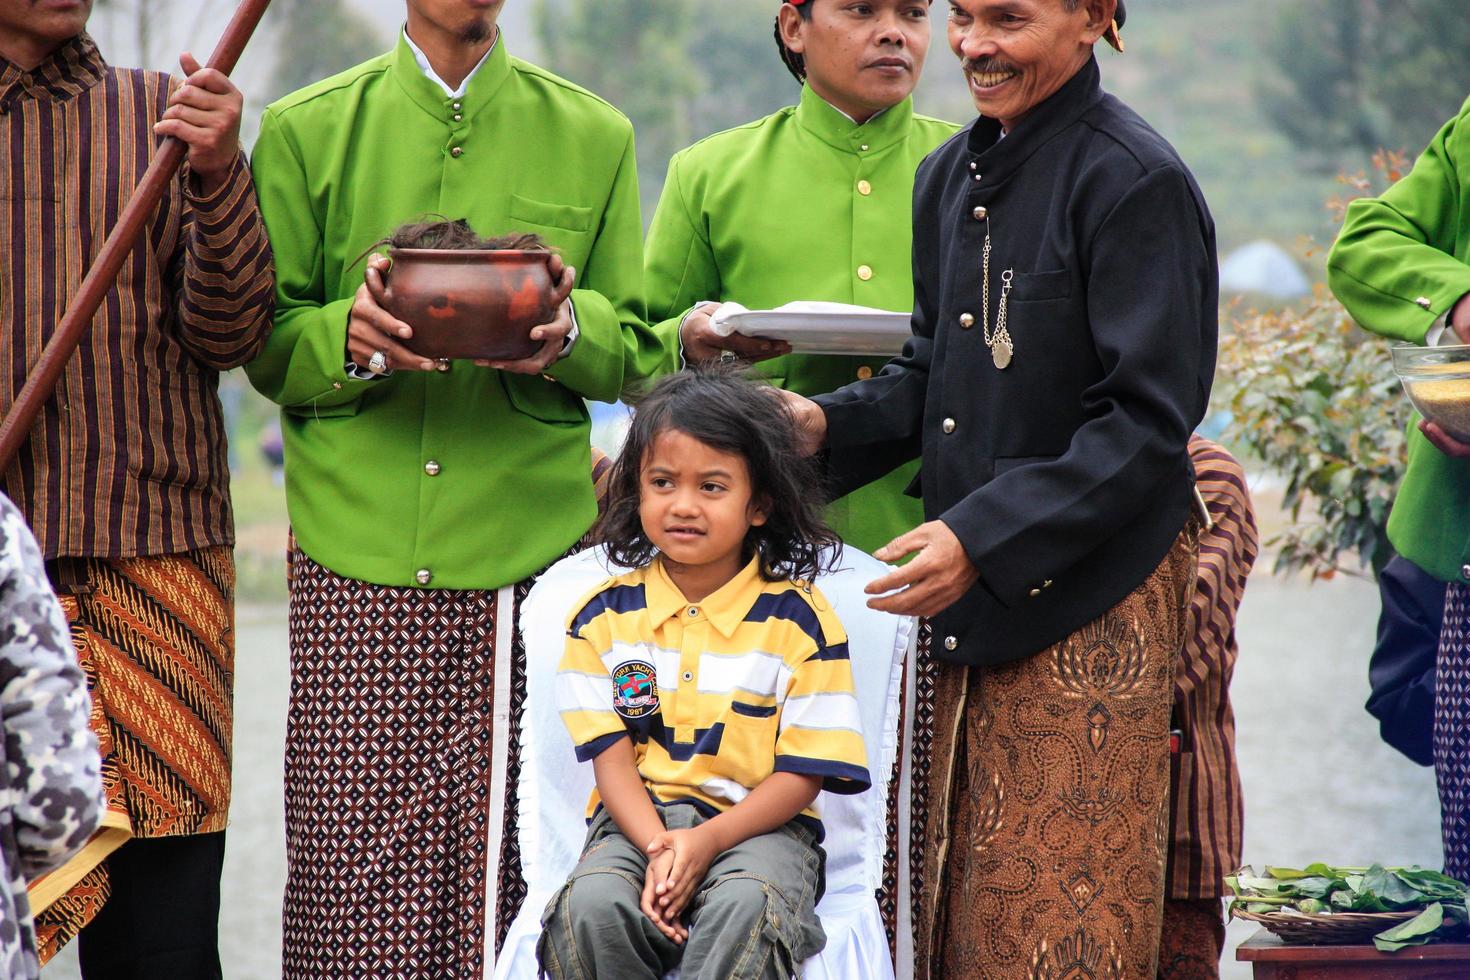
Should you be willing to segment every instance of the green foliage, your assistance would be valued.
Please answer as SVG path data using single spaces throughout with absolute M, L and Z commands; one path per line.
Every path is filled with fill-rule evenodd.
M 1294 522 L 1266 543 L 1278 548 L 1275 572 L 1308 571 L 1314 580 L 1345 571 L 1343 557 L 1357 555 L 1359 567 L 1370 567 L 1375 575 L 1393 555 L 1385 533 L 1388 513 L 1405 465 L 1403 427 L 1408 411 L 1383 343 L 1361 331 L 1321 286 L 1307 304 L 1283 311 L 1252 311 L 1233 319 L 1231 333 L 1222 337 L 1217 389 L 1235 420 L 1231 435 L 1287 481 L 1283 505 Z
M 699 5 L 690 52 L 692 63 L 698 67 L 702 82 L 693 104 L 693 134 L 697 138 L 738 126 L 796 102 L 801 87 L 780 62 L 773 34 L 777 5 L 769 0 L 722 0 Z
M 1445 925 L 1445 904 L 1435 902 L 1426 907 L 1421 913 L 1411 920 L 1374 936 L 1375 949 L 1384 952 L 1394 952 L 1410 946 L 1424 945 L 1434 940 L 1435 936 Z M 1464 914 L 1464 907 L 1460 906 L 1459 911 Z
M 1257 94 L 1268 117 L 1297 147 L 1304 160 L 1328 172 L 1335 170 L 1344 150 L 1364 160 L 1379 147 L 1421 149 L 1470 94 L 1470 23 L 1463 0 L 1287 0 L 1280 4 L 1266 46 L 1275 70 L 1260 81 Z
M 1238 907 L 1254 914 L 1286 916 L 1296 914 L 1328 916 L 1339 913 L 1370 913 L 1419 911 L 1418 916 L 1375 935 L 1375 946 L 1386 953 L 1443 939 L 1459 931 L 1467 919 L 1466 903 L 1470 891 L 1464 883 L 1434 871 L 1418 868 L 1385 868 L 1376 864 L 1369 868 L 1335 868 L 1317 862 L 1302 870 L 1267 867 L 1265 876 L 1258 876 L 1247 866 L 1225 880 L 1235 896 L 1231 903 L 1232 914 Z
M 1283 505 L 1294 522 L 1266 544 L 1278 547 L 1276 573 L 1308 572 L 1314 580 L 1367 568 L 1375 578 L 1394 553 L 1386 534 L 1387 518 L 1405 466 L 1404 427 L 1410 414 L 1384 342 L 1360 329 L 1321 285 L 1309 301 L 1277 311 L 1227 310 L 1228 332 L 1222 336 L 1215 399 L 1235 417 L 1231 435 L 1287 481 Z M 1399 175 L 1403 158 L 1379 155 L 1381 176 L 1391 182 Z M 1358 195 L 1372 191 L 1371 181 L 1361 175 L 1346 181 Z M 1357 570 L 1344 563 L 1356 555 Z
M 275 0 L 270 9 L 276 49 L 274 68 L 265 97 L 268 102 L 364 61 L 382 52 L 387 45 L 354 11 L 346 0 Z

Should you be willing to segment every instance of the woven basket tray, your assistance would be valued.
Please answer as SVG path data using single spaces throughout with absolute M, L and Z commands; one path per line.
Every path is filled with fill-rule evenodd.
M 1417 911 L 1366 913 L 1345 912 L 1328 914 L 1271 913 L 1267 914 L 1253 913 L 1241 908 L 1231 910 L 1231 917 L 1259 923 L 1287 943 L 1326 945 L 1369 944 L 1375 934 L 1416 917 Z

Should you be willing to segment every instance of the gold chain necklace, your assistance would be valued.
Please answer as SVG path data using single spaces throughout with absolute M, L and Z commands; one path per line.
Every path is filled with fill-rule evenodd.
M 1014 269 L 1007 269 L 1002 274 L 1003 287 L 997 311 L 996 326 L 993 336 L 990 327 L 989 313 L 990 305 L 990 263 L 992 247 L 989 217 L 986 221 L 986 236 L 983 249 L 982 312 L 982 325 L 985 342 L 992 352 L 992 358 L 996 368 L 1003 371 L 1013 360 L 1014 345 L 1007 327 L 1008 298 L 1013 284 Z

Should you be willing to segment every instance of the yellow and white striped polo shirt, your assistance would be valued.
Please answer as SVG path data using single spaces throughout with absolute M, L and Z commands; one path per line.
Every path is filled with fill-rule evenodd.
M 558 673 L 558 706 L 582 762 L 591 760 L 626 735 L 633 740 L 639 772 L 656 801 L 691 802 L 711 812 L 731 807 L 774 771 L 822 776 L 824 790 L 841 793 L 858 793 L 870 786 L 858 703 L 855 696 L 846 635 L 831 606 L 818 590 L 787 581 L 766 582 L 754 560 L 726 585 L 700 603 L 688 603 L 657 558 L 648 566 L 613 578 L 591 593 L 569 617 L 567 643 Z M 802 815 L 820 833 L 814 807 Z M 595 790 L 587 808 L 590 817 L 600 803 Z

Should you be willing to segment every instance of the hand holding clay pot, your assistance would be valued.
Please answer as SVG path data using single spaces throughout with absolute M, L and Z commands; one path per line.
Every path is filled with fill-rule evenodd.
M 573 327 L 572 310 L 569 297 L 575 283 L 576 269 L 566 265 L 559 255 L 552 254 L 547 268 L 555 284 L 551 299 L 556 316 L 547 322 L 536 326 L 530 331 L 530 338 L 540 343 L 539 349 L 531 356 L 514 360 L 486 358 L 476 359 L 476 365 L 522 374 L 541 374 L 560 357 L 565 347 L 566 339 Z
M 388 258 L 375 254 L 368 259 L 364 283 L 358 290 L 349 316 L 346 351 L 348 358 L 362 370 L 370 370 L 374 354 L 382 353 L 386 359 L 385 370 L 432 370 L 435 366 L 433 361 L 420 356 L 407 349 L 403 344 L 414 335 L 411 327 L 386 310 L 387 291 L 382 277 L 390 265 Z
M 537 250 L 434 249 L 396 248 L 389 250 L 392 263 L 382 304 L 386 311 L 411 329 L 402 344 L 420 359 L 470 359 L 514 362 L 540 354 L 568 291 L 560 290 L 561 259 L 552 252 Z M 541 336 L 531 336 L 537 327 L 543 328 Z

